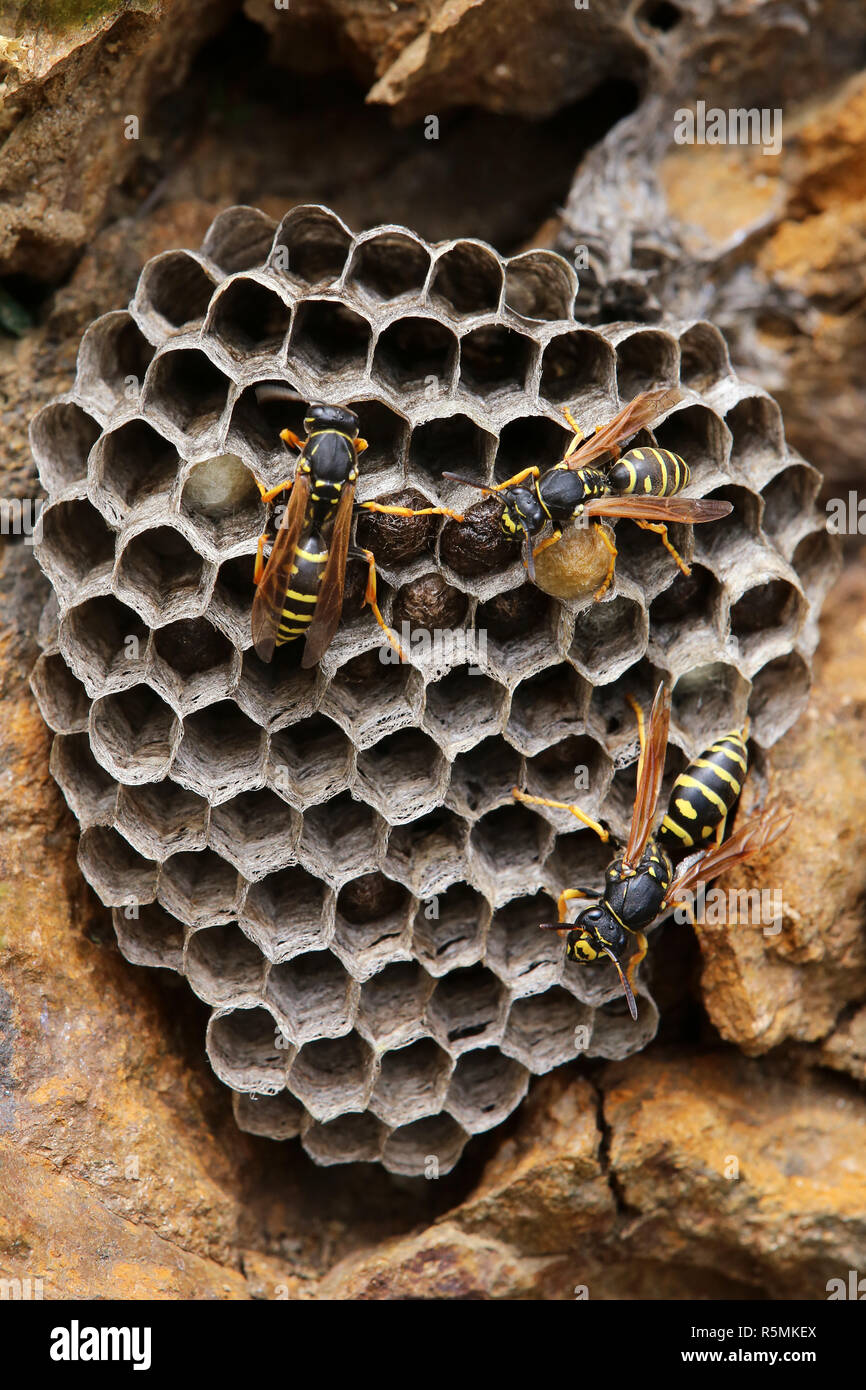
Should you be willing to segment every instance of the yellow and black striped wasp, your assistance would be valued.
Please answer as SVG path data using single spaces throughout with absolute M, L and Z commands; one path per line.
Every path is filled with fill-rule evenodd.
M 620 458 L 620 446 L 661 416 L 682 397 L 677 387 L 640 393 L 607 423 L 585 437 L 567 409 L 563 413 L 574 435 L 562 460 L 544 473 L 534 464 L 492 488 L 449 472 L 444 477 L 473 487 L 502 500 L 501 530 L 512 539 L 525 542 L 525 562 L 530 580 L 535 580 L 534 556 L 561 540 L 564 528 L 585 518 L 623 517 L 633 520 L 640 528 L 656 532 L 680 569 L 687 576 L 691 571 L 670 541 L 665 521 L 699 523 L 720 519 L 732 510 L 731 504 L 720 500 L 674 498 L 691 480 L 687 462 L 671 451 L 652 447 L 634 448 Z M 601 599 L 613 580 L 617 550 L 608 530 L 596 521 L 597 530 L 609 553 L 608 571 L 594 598 Z M 554 532 L 535 547 L 532 541 L 549 523 Z M 606 454 L 612 457 L 607 467 L 589 466 Z
M 365 601 L 402 661 L 407 658 L 385 621 L 377 603 L 375 558 L 372 551 L 350 547 L 353 516 L 360 509 L 400 516 L 445 515 L 459 521 L 463 516 L 441 507 L 417 509 L 354 500 L 360 454 L 368 445 L 359 435 L 359 421 L 354 411 L 340 405 L 309 404 L 304 416 L 305 439 L 285 428 L 280 439 L 298 452 L 294 477 L 260 493 L 265 504 L 287 491 L 290 495 L 266 563 L 263 555 L 269 532 L 262 533 L 257 546 L 254 577 L 257 587 L 252 608 L 251 628 L 254 648 L 262 661 L 271 661 L 276 647 L 304 637 L 303 668 L 315 666 L 328 648 L 339 623 L 342 610 L 347 559 L 351 554 L 367 561 L 368 571 Z M 278 387 L 263 387 L 257 393 L 260 400 L 298 399 L 296 394 Z
M 792 817 L 771 806 L 723 839 L 727 818 L 739 795 L 747 769 L 746 730 L 731 733 L 716 741 L 675 780 L 667 812 L 656 835 L 653 831 L 664 768 L 670 718 L 670 692 L 660 685 L 651 710 L 648 733 L 640 705 L 628 697 L 637 717 L 640 746 L 635 800 L 626 847 L 607 865 L 604 890 L 565 889 L 558 899 L 558 924 L 543 924 L 545 929 L 567 930 L 566 957 L 579 964 L 590 964 L 604 955 L 614 962 L 633 1019 L 637 1018 L 633 976 L 647 952 L 646 928 L 677 907 L 689 905 L 688 899 L 700 881 L 705 883 L 750 858 L 777 840 L 787 828 Z M 575 805 L 530 795 L 515 788 L 512 794 L 521 802 L 566 810 L 608 842 L 611 834 Z M 580 912 L 572 926 L 566 924 L 567 903 L 578 897 L 596 902 Z

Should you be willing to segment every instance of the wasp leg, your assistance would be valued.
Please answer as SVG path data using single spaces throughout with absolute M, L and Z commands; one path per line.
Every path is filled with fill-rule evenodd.
M 662 523 L 655 523 L 644 520 L 635 519 L 637 525 L 642 529 L 652 531 L 660 535 L 663 543 L 682 573 L 687 576 L 691 573 L 689 565 L 681 557 L 669 539 L 666 525 Z
M 354 442 L 356 455 L 365 451 L 369 446 L 368 441 L 359 437 Z
M 381 504 L 373 502 L 364 502 L 357 504 L 359 508 L 379 513 L 398 516 L 410 517 L 432 515 L 443 515 L 461 523 L 465 518 L 463 514 L 444 507 L 432 507 L 417 509 L 401 506 Z
M 631 707 L 635 715 L 638 727 L 639 744 L 642 755 L 645 747 L 645 724 L 643 710 L 639 703 L 632 695 L 628 694 L 626 697 L 627 702 Z
M 538 555 L 561 539 L 562 535 L 562 531 L 557 529 L 548 537 L 543 540 L 533 551 L 533 558 L 537 558 Z
M 265 566 L 263 558 L 263 553 L 264 547 L 268 539 L 268 532 L 264 531 L 260 537 L 257 546 L 254 570 L 253 582 L 258 585 L 261 579 Z
M 263 550 L 268 538 L 267 530 L 260 536 L 257 546 L 253 580 L 258 585 L 264 570 Z M 281 492 L 291 490 L 294 480 L 292 479 L 284 482 L 269 490 L 264 489 L 261 484 L 257 484 L 263 504 L 273 501 Z
M 292 431 L 287 428 L 280 432 L 280 437 L 285 443 L 299 451 L 303 450 L 303 441 Z
M 275 499 L 279 494 L 285 491 L 289 492 L 293 485 L 295 479 L 289 479 L 269 489 L 264 489 L 260 484 L 256 484 L 259 488 L 262 503 L 269 503 Z
M 540 469 L 536 466 L 531 466 L 524 469 L 518 473 L 491 488 L 490 491 L 495 492 L 502 491 L 512 486 L 516 486 L 523 482 L 527 477 L 532 477 L 537 479 L 540 475 Z
M 637 931 L 635 935 L 637 942 L 637 948 L 630 961 L 626 973 L 626 978 L 631 989 L 635 991 L 634 976 L 637 968 L 646 955 L 648 948 L 648 940 L 643 932 Z
M 375 619 L 385 634 L 388 641 L 403 663 L 408 662 L 408 658 L 381 614 L 377 601 L 375 557 L 371 551 L 360 548 L 353 549 L 350 553 L 367 561 L 368 567 L 368 576 L 364 602 L 371 607 Z
M 585 435 L 575 420 L 571 412 L 568 408 L 563 408 L 563 414 L 567 422 L 573 433 L 573 437 L 563 458 L 568 459 L 574 452 L 580 443 L 584 441 Z
M 566 922 L 567 903 L 576 898 L 582 898 L 590 900 L 596 900 L 600 897 L 599 893 L 588 890 L 577 889 L 567 889 L 560 893 L 558 900 L 558 919 L 561 924 Z
M 537 805 L 566 810 L 572 814 L 584 824 L 595 831 L 604 842 L 608 842 L 610 835 L 602 826 L 579 809 L 576 805 L 555 800 L 534 796 L 523 792 L 516 788 L 512 788 L 512 795 L 518 800 L 524 803 Z
M 594 595 L 594 601 L 600 600 L 605 594 L 613 579 L 617 554 L 617 550 L 614 542 L 608 534 L 604 526 L 597 522 L 594 524 L 609 552 L 609 567 L 604 581 Z

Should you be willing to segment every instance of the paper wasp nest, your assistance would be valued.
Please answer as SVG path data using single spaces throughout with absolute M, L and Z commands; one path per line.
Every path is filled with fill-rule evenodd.
M 705 322 L 584 328 L 571 317 L 577 281 L 568 263 L 545 251 L 505 259 L 473 240 L 432 246 L 397 226 L 354 235 L 326 208 L 297 206 L 278 225 L 242 206 L 217 217 L 200 252 L 171 251 L 146 264 L 130 310 L 106 314 L 84 335 L 74 390 L 36 417 L 31 441 L 47 497 L 37 555 L 54 588 L 32 687 L 55 737 L 50 766 L 81 826 L 80 867 L 113 916 L 127 959 L 177 970 L 213 1009 L 206 1044 L 215 1073 L 234 1091 L 238 1124 L 256 1134 L 300 1140 L 318 1163 L 376 1159 L 402 1175 L 449 1169 L 470 1136 L 493 1128 L 515 1109 L 534 1075 L 579 1056 L 622 1057 L 646 1045 L 658 1023 L 642 966 L 638 1025 L 629 1019 L 611 971 L 565 967 L 561 939 L 540 931 L 562 886 L 596 885 L 610 852 L 567 814 L 515 805 L 511 786 L 581 802 L 622 836 L 629 818 L 638 743 L 626 692 L 648 701 L 660 676 L 674 685 L 669 779 L 713 737 L 751 716 L 754 743 L 766 748 L 794 721 L 806 701 L 818 610 L 829 580 L 828 541 L 815 502 L 819 475 L 787 448 L 776 403 L 732 374 L 722 337 Z M 478 626 L 487 636 L 478 674 L 461 646 L 414 648 L 412 665 L 384 664 L 369 609 L 347 616 L 321 668 L 304 673 L 282 653 L 267 667 L 251 651 L 252 556 L 265 518 L 252 475 L 272 486 L 288 472 L 278 429 L 300 426 L 300 410 L 257 402 L 256 382 L 286 381 L 305 399 L 351 403 L 371 448 L 362 456 L 361 498 L 417 497 L 470 506 L 476 499 L 440 477 L 445 468 L 488 482 L 559 458 L 568 437 L 562 406 L 593 427 L 641 389 L 682 382 L 685 398 L 655 434 L 691 464 L 694 494 L 728 497 L 733 514 L 695 532 L 692 577 L 679 576 L 658 539 L 620 521 L 616 583 L 605 602 L 563 605 L 532 588 L 493 525 L 483 540 L 448 523 L 363 518 L 363 539 L 377 552 L 385 617 L 431 630 Z

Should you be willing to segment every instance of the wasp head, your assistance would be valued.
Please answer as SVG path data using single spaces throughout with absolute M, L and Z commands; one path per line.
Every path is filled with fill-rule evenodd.
M 513 539 L 522 539 L 524 535 L 533 535 L 542 529 L 548 517 L 536 493 L 533 489 L 516 486 L 506 489 L 502 496 L 504 504 L 500 524 L 504 533 Z
M 353 439 L 357 438 L 359 430 L 358 416 L 346 407 L 322 404 L 311 404 L 307 409 L 304 420 L 304 427 L 308 434 L 317 431 L 333 429 L 347 435 Z
M 580 913 L 566 939 L 566 958 L 580 964 L 589 964 L 605 957 L 613 961 L 619 975 L 620 981 L 633 1018 L 637 1018 L 637 1010 L 632 989 L 620 963 L 628 948 L 628 933 L 603 904 L 598 904 Z

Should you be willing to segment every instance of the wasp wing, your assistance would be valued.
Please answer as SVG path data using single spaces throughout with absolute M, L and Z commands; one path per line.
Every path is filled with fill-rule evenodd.
M 771 807 L 735 830 L 721 845 L 713 846 L 703 853 L 691 855 L 678 866 L 665 896 L 663 910 L 675 904 L 680 894 L 692 891 L 700 881 L 707 882 L 739 864 L 748 860 L 779 839 L 791 823 L 792 814 Z
M 621 496 L 605 496 L 592 499 L 584 505 L 584 514 L 588 516 L 604 516 L 692 523 L 693 524 L 718 520 L 732 511 L 732 504 L 718 499 L 697 499 L 626 494 Z
M 329 552 L 312 621 L 306 636 L 302 667 L 309 668 L 317 663 L 327 649 L 339 624 L 343 603 L 346 567 L 353 515 L 354 484 L 347 482 L 343 487 L 329 543 Z
M 635 800 L 628 840 L 624 856 L 624 864 L 634 868 L 641 858 L 652 831 L 664 769 L 670 719 L 671 705 L 670 691 L 659 685 L 653 704 L 647 734 L 639 759 Z
M 623 407 L 607 424 L 602 426 L 580 443 L 567 460 L 569 468 L 574 470 L 607 453 L 617 449 L 641 429 L 649 426 L 683 397 L 678 387 L 641 393 Z
M 272 659 L 295 555 L 311 491 L 308 474 L 296 472 L 289 502 L 285 510 L 264 571 L 257 588 L 252 607 L 251 627 L 253 643 L 258 656 L 267 663 Z

